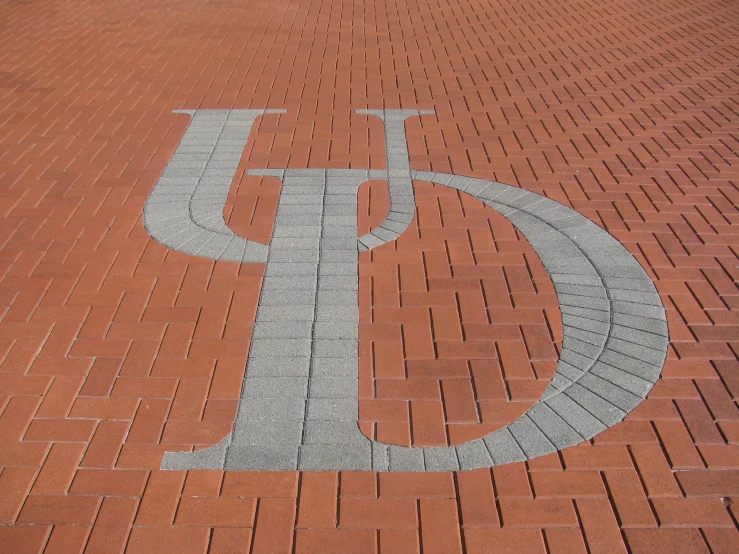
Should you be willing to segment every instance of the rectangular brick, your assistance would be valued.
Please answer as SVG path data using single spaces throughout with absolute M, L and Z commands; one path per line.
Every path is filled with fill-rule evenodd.
M 51 419 L 39 419 L 33 421 L 26 432 L 24 439 L 32 441 L 50 441 L 73 442 L 89 442 L 91 438 L 97 422 L 89 420 Z
M 0 496 L 0 523 L 7 524 L 12 524 L 15 520 L 34 481 L 38 472 L 37 468 L 4 468 L 0 474 L 0 490 L 2 493 Z
M 172 524 L 179 501 L 185 478 L 185 471 L 152 471 L 146 486 L 136 518 L 136 526 L 155 526 L 168 527 Z
M 214 527 L 252 527 L 256 508 L 256 499 L 250 498 L 183 497 L 180 503 L 175 520 L 175 525 L 181 526 Z
M 338 474 L 334 472 L 303 472 L 301 478 L 297 525 L 298 528 L 335 528 L 337 523 Z
M 84 496 L 59 496 L 32 495 L 27 498 L 17 522 L 24 524 L 93 524 L 100 504 L 100 497 Z
M 184 528 L 180 527 L 162 528 L 133 527 L 126 550 L 126 554 L 147 554 L 154 552 L 161 554 L 181 554 L 185 552 L 196 554 L 203 554 L 207 551 L 210 535 L 210 528 Z
M 366 529 L 334 529 L 330 530 L 318 529 L 297 529 L 296 534 L 295 554 L 303 554 L 323 552 L 353 552 L 357 554 L 375 554 L 377 546 L 376 534 L 374 530 Z M 401 552 L 400 549 L 387 552 Z
M 462 546 L 456 499 L 422 499 L 420 503 L 421 537 L 424 554 L 445 554 L 462 553 Z
M 259 505 L 252 550 L 256 552 L 269 552 L 290 554 L 293 547 L 293 532 L 295 521 L 296 501 L 290 498 L 264 498 L 259 500 Z
M 77 472 L 70 488 L 70 494 L 75 494 L 105 496 L 141 496 L 149 473 L 143 470 L 101 469 L 81 469 Z
M 342 498 L 339 504 L 339 528 L 371 529 L 378 528 L 417 528 L 418 524 L 417 517 L 416 501 L 412 499 L 392 498 L 384 498 L 375 499 L 366 499 Z
M 575 527 L 579 525 L 572 501 L 568 499 L 501 499 L 500 503 L 503 525 L 514 527 Z
M 86 446 L 84 443 L 54 443 L 33 486 L 32 494 L 48 494 L 65 495 L 68 490 Z
M 125 498 L 105 497 L 86 546 L 85 552 L 105 554 L 124 551 L 139 501 L 139 498 Z

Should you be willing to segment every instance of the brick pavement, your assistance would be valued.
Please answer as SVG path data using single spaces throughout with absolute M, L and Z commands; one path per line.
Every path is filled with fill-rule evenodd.
M 738 245 L 737 7 L 729 2 L 403 2 L 302 1 L 289 3 L 202 2 L 52 3 L 0 3 L 0 382 L 0 552 L 14 552 L 332 552 L 732 552 L 739 549 L 736 514 L 739 479 Z M 645 268 L 663 297 L 672 342 L 661 378 L 645 401 L 621 423 L 580 446 L 525 462 L 455 473 L 159 471 L 164 451 L 200 449 L 218 442 L 233 426 L 264 266 L 205 260 L 171 251 L 150 239 L 142 225 L 142 207 L 187 127 L 186 117 L 170 113 L 183 108 L 275 108 L 289 113 L 263 117 L 244 154 L 224 211 L 232 231 L 265 243 L 271 234 L 279 190 L 277 181 L 244 175 L 250 167 L 384 167 L 383 131 L 354 108 L 435 109 L 438 116 L 408 122 L 411 168 L 493 179 L 539 193 L 572 207 L 617 237 Z M 561 344 L 561 322 L 551 283 L 530 246 L 503 216 L 449 189 L 416 181 L 417 214 L 406 236 L 362 256 L 360 263 L 360 419 L 364 434 L 397 444 L 452 445 L 510 422 L 534 402 L 550 378 Z M 364 232 L 381 221 L 389 201 L 381 182 L 360 189 L 359 224 Z

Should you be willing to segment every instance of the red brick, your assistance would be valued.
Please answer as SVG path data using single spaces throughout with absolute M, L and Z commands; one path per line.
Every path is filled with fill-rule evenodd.
M 182 497 L 175 520 L 175 526 L 220 527 L 252 527 L 256 506 L 256 499 L 248 498 Z
M 714 554 L 733 554 L 739 546 L 739 531 L 735 528 L 714 528 L 711 527 L 702 529 L 707 543 Z
M 525 465 L 520 463 L 493 467 L 494 484 L 499 498 L 533 498 L 532 492 L 529 482 Z
M 500 358 L 503 369 L 507 378 L 530 378 L 534 377 L 529 360 L 529 356 L 523 343 L 511 342 L 501 342 L 497 344 L 500 354 Z
M 221 495 L 226 496 L 256 497 L 263 498 L 267 497 L 286 498 L 297 497 L 298 488 L 298 473 L 282 471 L 251 471 L 249 472 L 226 472 L 223 481 Z
M 80 396 L 105 397 L 109 396 L 112 387 L 116 377 L 121 369 L 122 360 L 118 358 L 96 358 L 89 372 L 79 393 Z
M 739 467 L 739 445 L 703 445 L 699 447 L 700 452 L 706 463 L 709 469 L 733 469 Z
M 682 554 L 688 552 L 698 554 L 708 554 L 709 551 L 698 529 L 668 529 L 655 530 L 637 529 L 629 529 L 625 531 L 626 540 L 632 553 L 637 554 L 652 554 L 656 552 L 668 554 Z
M 45 547 L 44 554 L 81 554 L 86 546 L 91 527 L 87 525 L 60 525 L 58 524 L 53 526 L 53 530 Z
M 226 422 L 175 421 L 166 423 L 161 442 L 164 444 L 190 444 L 211 446 L 216 444 L 230 432 L 233 424 Z
M 577 498 L 575 501 L 580 519 L 583 533 L 588 546 L 591 552 L 622 552 L 626 554 L 627 550 L 623 544 L 618 522 L 609 502 L 607 499 L 583 499 Z
M 457 482 L 459 493 L 459 501 L 463 526 L 467 527 L 490 526 L 499 527 L 500 523 L 495 501 L 490 470 L 486 468 L 457 473 Z
M 85 448 L 84 443 L 54 443 L 52 448 L 33 486 L 32 494 L 52 494 L 63 495 L 67 493 Z
M 35 376 L 33 368 L 29 371 L 29 375 L 0 375 L 0 390 L 4 390 L 6 394 L 18 395 L 19 397 L 26 396 L 41 396 L 47 391 L 52 381 L 51 377 L 39 375 Z M 52 367 L 49 374 L 54 375 L 59 371 Z M 46 360 L 46 358 L 36 358 L 37 361 L 42 360 Z M 56 360 L 55 358 L 50 360 Z
M 667 497 L 682 496 L 678 486 L 661 450 L 658 446 L 645 445 L 636 445 L 632 449 L 638 470 L 644 483 L 650 498 L 659 497 Z
M 127 398 L 166 399 L 174 397 L 177 386 L 177 380 L 173 378 L 149 378 L 119 377 L 115 381 L 111 396 L 116 397 Z
M 558 452 L 554 452 L 532 459 L 527 462 L 529 474 L 532 475 L 536 473 L 547 472 L 554 476 L 563 470 L 562 463 Z
M 215 360 L 207 359 L 177 359 L 157 358 L 151 371 L 151 377 L 158 377 L 198 378 L 209 378 L 213 375 Z
M 574 497 L 606 497 L 606 490 L 599 472 L 591 471 L 570 471 L 566 472 L 531 473 L 531 479 L 536 498 L 559 497 L 567 498 Z
M 686 526 L 707 527 L 717 526 L 734 527 L 734 523 L 722 503 L 721 498 L 657 498 L 652 501 L 659 520 L 662 527 L 682 527 Z
M 442 382 L 442 393 L 444 405 L 445 418 L 447 422 L 468 422 L 477 423 L 479 420 L 472 383 L 467 380 L 455 380 L 447 379 Z
M 123 552 L 125 548 L 137 506 L 139 502 L 137 498 L 121 498 L 105 497 L 91 533 L 85 552 L 106 554 L 114 552 Z
M 51 441 L 74 442 L 89 442 L 91 438 L 96 425 L 95 421 L 74 420 L 60 419 L 51 419 L 47 420 L 34 420 L 29 427 L 25 435 L 24 439 L 34 441 Z
M 168 420 L 200 420 L 202 415 L 208 391 L 209 381 L 204 379 L 181 379 L 174 400 L 168 416 Z
M 379 554 L 390 554 L 398 552 L 402 552 L 412 554 L 416 554 L 420 553 L 418 530 L 394 529 L 381 529 L 379 532 Z
M 731 497 L 739 497 L 739 470 L 734 469 L 730 470 L 708 471 L 682 471 L 675 474 L 681 487 L 685 492 L 686 496 Z
M 49 444 L 45 443 L 29 442 L 20 442 L 0 441 L 0 467 L 15 466 L 22 466 L 37 467 L 41 466 L 49 450 Z
M 407 380 L 387 379 L 376 379 L 377 398 L 390 399 L 413 400 L 417 399 L 426 400 L 433 400 L 440 399 L 440 393 L 438 381 L 434 379 L 411 379 Z
M 159 469 L 166 451 L 190 451 L 190 445 L 181 445 L 177 448 L 170 445 L 166 447 L 156 444 L 137 444 L 124 444 L 115 463 L 115 468 L 126 469 Z
M 241 527 L 233 528 L 225 527 L 227 528 L 213 528 L 208 554 L 231 554 L 247 548 L 251 544 L 252 532 L 252 528 L 245 528 Z
M 693 443 L 693 441 L 682 422 L 664 421 L 656 421 L 655 425 L 659 434 L 661 441 L 665 447 L 669 458 L 670 464 L 673 469 L 690 469 L 703 468 L 704 465 L 700 456 Z
M 130 398 L 79 398 L 75 401 L 70 414 L 70 418 L 95 419 L 132 419 L 138 406 L 138 399 Z
M 718 444 L 723 444 L 724 441 L 715 425 L 712 417 L 702 400 L 679 399 L 676 402 L 682 416 L 693 438 L 695 444 L 701 445 Z
M 143 316 L 142 321 L 147 322 L 180 322 L 197 321 L 200 309 L 196 307 L 176 307 L 150 306 L 145 309 Z
M 467 554 L 486 554 L 492 552 L 499 554 L 519 554 L 524 552 L 528 554 L 542 554 L 547 553 L 541 531 L 534 529 L 512 529 L 506 528 L 502 529 L 488 528 L 464 528 L 464 537 Z
M 501 499 L 500 503 L 503 525 L 509 527 L 556 527 L 560 526 L 571 527 L 578 525 L 577 517 L 571 501 L 563 499 Z
M 304 472 L 301 478 L 297 523 L 297 528 L 335 528 L 337 521 L 338 474 L 334 472 Z
M 7 524 L 12 524 L 15 520 L 34 481 L 38 472 L 37 468 L 4 468 L 0 474 L 0 491 L 4 491 L 0 498 L 0 523 Z
M 149 376 L 160 349 L 160 343 L 156 341 L 146 341 L 138 340 L 133 342 L 126 356 L 119 373 L 120 377 L 145 377 Z
M 360 420 L 381 421 L 398 421 L 409 422 L 409 404 L 407 401 L 397 400 L 362 399 L 359 406 Z
M 203 421 L 224 422 L 231 423 L 235 421 L 237 412 L 238 404 L 238 400 L 208 400 L 206 402 L 205 409 L 203 413 Z
M 171 400 L 159 399 L 146 399 L 141 401 L 126 439 L 128 443 L 135 442 L 154 443 L 159 442 L 171 404 Z
M 103 340 L 95 339 L 76 339 L 73 345 L 69 352 L 69 356 L 74 357 L 81 357 L 85 358 L 94 357 L 119 358 L 123 358 L 128 350 L 130 345 L 130 340 L 119 340 L 107 339 Z
M 358 554 L 376 554 L 376 531 L 368 529 L 334 529 L 330 530 L 316 529 L 300 529 L 296 531 L 295 554 L 314 554 L 335 553 Z M 400 552 L 398 549 L 393 552 Z
M 182 496 L 191 496 L 195 497 L 204 496 L 219 496 L 221 489 L 223 480 L 224 472 L 219 470 L 190 470 L 187 474 Z
M 341 497 L 377 498 L 377 474 L 372 472 L 354 471 L 344 471 L 340 473 L 340 493 Z
M 549 554 L 569 554 L 584 553 L 588 552 L 585 541 L 580 529 L 558 528 L 547 528 L 544 532 L 546 539 Z
M 161 526 L 166 527 L 171 525 L 178 505 L 185 477 L 185 472 L 179 471 L 153 471 L 150 475 L 136 518 L 136 526 Z
M 388 498 L 368 499 L 341 498 L 339 505 L 339 528 L 371 529 L 376 528 L 417 528 L 418 524 L 417 519 L 416 501 L 411 499 Z
M 600 445 L 595 445 L 583 444 L 566 449 L 562 451 L 565 462 L 566 469 L 626 470 L 630 470 L 634 468 L 628 449 L 622 446 Z
M 404 379 L 406 375 L 402 345 L 400 341 L 374 341 L 372 348 L 374 376 L 378 379 Z
M 291 553 L 293 545 L 293 532 L 295 521 L 296 503 L 294 499 L 284 498 L 264 498 L 259 500 L 252 550 L 257 552 Z
M 116 469 L 112 470 L 100 469 L 79 469 L 70 488 L 70 494 L 96 495 L 103 496 L 141 496 L 149 473 L 142 470 L 126 470 Z
M 129 421 L 102 421 L 98 424 L 95 434 L 90 443 L 80 464 L 81 467 L 112 468 L 117 458 L 126 435 L 129 425 Z
M 210 530 L 206 528 L 155 528 L 133 527 L 126 551 L 127 554 L 147 554 L 154 552 L 165 554 L 203 554 L 207 551 L 210 535 Z
M 410 404 L 411 423 L 413 446 L 445 446 L 447 443 L 446 430 L 444 424 L 444 405 L 441 401 L 431 400 L 412 400 Z
M 621 527 L 656 527 L 656 522 L 640 480 L 636 471 L 624 471 L 614 470 L 605 472 L 605 476 L 611 497 L 615 506 Z
M 423 553 L 451 554 L 457 552 L 461 554 L 462 548 L 459 523 L 458 519 L 456 499 L 421 499 L 420 504 L 421 538 Z
M 67 417 L 74 401 L 83 382 L 83 378 L 76 376 L 57 376 L 46 393 L 44 399 L 35 415 L 36 418 L 41 418 L 50 419 Z
M 10 399 L 8 404 L 0 416 L 0 440 L 7 441 L 19 441 L 24 435 L 38 407 L 41 402 L 41 398 L 28 396 L 15 396 Z
M 650 422 L 655 419 L 662 420 L 672 417 L 675 421 L 679 421 L 679 416 L 671 403 L 665 403 L 669 408 L 669 414 L 666 418 L 661 414 L 654 415 L 652 414 L 642 416 L 643 421 L 635 420 L 637 410 L 644 406 L 647 401 L 644 401 L 629 417 L 629 419 L 611 427 L 594 438 L 597 445 L 623 445 L 646 444 L 658 444 L 659 441 Z M 662 401 L 652 400 L 650 404 L 655 405 Z
M 42 551 L 44 545 L 51 530 L 49 526 L 37 526 L 0 526 L 0 554 L 35 554 Z
M 88 496 L 58 496 L 32 495 L 27 498 L 18 518 L 18 523 L 25 524 L 92 524 L 95 519 L 100 503 L 100 498 Z

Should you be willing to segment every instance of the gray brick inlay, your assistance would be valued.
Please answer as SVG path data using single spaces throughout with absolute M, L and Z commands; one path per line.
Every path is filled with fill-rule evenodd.
M 144 208 L 144 226 L 153 238 L 167 247 L 184 253 L 212 259 L 239 262 L 264 262 L 267 257 L 267 246 L 239 237 L 228 228 L 223 217 L 223 208 L 241 157 L 256 119 L 266 113 L 285 113 L 285 110 L 250 109 L 246 110 L 179 110 L 174 113 L 190 114 L 192 119 L 178 147 L 151 193 Z
M 529 191 L 473 177 L 410 170 L 404 132 L 404 119 L 427 112 L 400 110 L 361 111 L 385 121 L 388 170 L 251 170 L 249 174 L 278 177 L 283 184 L 271 243 L 268 248 L 236 237 L 224 226 L 222 212 L 230 181 L 255 119 L 266 110 L 197 110 L 181 144 L 145 206 L 145 225 L 154 239 L 183 252 L 239 262 L 266 260 L 265 278 L 254 328 L 240 404 L 233 432 L 213 447 L 193 453 L 167 452 L 162 465 L 165 469 L 215 468 L 238 469 L 373 469 L 379 471 L 445 471 L 485 467 L 529 459 L 575 445 L 619 422 L 644 399 L 658 378 L 666 356 L 668 336 L 664 309 L 651 279 L 628 251 L 604 230 L 570 208 Z M 396 239 L 408 226 L 414 215 L 413 179 L 449 186 L 476 197 L 511 220 L 533 246 L 552 278 L 563 315 L 564 344 L 556 372 L 542 399 L 516 421 L 480 439 L 454 447 L 404 447 L 369 441 L 358 428 L 358 253 Z M 388 217 L 375 231 L 357 239 L 357 190 L 364 180 L 387 178 L 392 202 Z

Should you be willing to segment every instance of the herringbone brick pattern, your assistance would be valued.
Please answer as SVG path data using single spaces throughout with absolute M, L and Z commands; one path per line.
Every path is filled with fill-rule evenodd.
M 393 444 L 424 446 L 445 446 L 479 438 L 517 419 L 540 398 L 555 370 L 562 337 L 561 318 L 552 282 L 533 249 L 508 220 L 481 202 L 455 190 L 435 185 L 416 183 L 417 219 L 397 241 L 363 253 L 360 260 L 360 289 L 365 293 L 360 302 L 363 318 L 360 322 L 360 416 L 367 437 Z M 360 235 L 380 223 L 390 206 L 386 187 L 371 182 L 368 194 L 360 194 L 367 215 L 359 217 Z
M 739 231 L 739 106 L 738 101 L 739 7 L 726 0 L 601 1 L 403 0 L 369 3 L 352 0 L 57 2 L 0 2 L 0 552 L 390 552 L 591 552 L 737 552 L 739 545 L 735 497 L 739 497 Z M 353 109 L 381 107 L 435 109 L 437 115 L 408 121 L 411 167 L 491 178 L 562 201 L 607 229 L 629 249 L 653 278 L 667 309 L 671 346 L 662 377 L 646 400 L 627 419 L 588 443 L 524 463 L 467 472 L 427 474 L 159 471 L 162 453 L 216 444 L 233 426 L 264 266 L 207 261 L 173 252 L 150 239 L 141 222 L 142 207 L 188 124 L 174 109 L 276 107 L 289 113 L 265 116 L 248 145 L 224 212 L 232 230 L 264 243 L 270 235 L 279 189 L 275 180 L 244 176 L 247 167 L 384 167 L 383 131 Z M 437 445 L 465 441 L 513 419 L 534 401 L 550 376 L 561 338 L 556 300 L 539 260 L 506 220 L 457 192 L 418 182 L 418 216 L 402 239 L 361 256 L 361 414 L 364 433 L 398 444 Z M 363 187 L 359 217 L 364 230 L 381 219 L 388 203 L 381 182 Z

